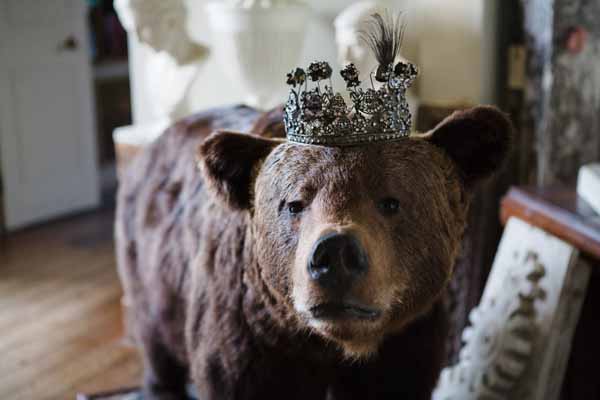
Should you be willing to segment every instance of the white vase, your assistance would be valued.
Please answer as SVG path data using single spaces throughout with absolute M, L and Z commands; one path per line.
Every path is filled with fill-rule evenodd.
M 211 48 L 232 80 L 241 88 L 245 95 L 245 101 L 248 105 L 261 109 L 267 109 L 284 102 L 288 88 L 285 83 L 286 74 L 296 66 L 302 53 L 309 11 L 308 6 L 302 2 L 292 2 L 281 1 L 261 2 L 251 1 L 241 2 L 211 2 L 206 5 L 213 37 Z

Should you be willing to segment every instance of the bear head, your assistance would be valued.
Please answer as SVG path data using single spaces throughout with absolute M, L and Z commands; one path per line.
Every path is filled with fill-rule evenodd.
M 466 223 L 470 196 L 475 186 L 499 168 L 509 152 L 512 128 L 506 116 L 493 107 L 482 106 L 454 113 L 431 131 L 396 141 L 346 147 L 304 145 L 230 132 L 216 132 L 200 146 L 200 164 L 210 191 L 231 208 L 248 213 L 253 235 L 254 252 L 264 285 L 297 323 L 299 329 L 309 330 L 338 345 L 349 358 L 362 358 L 374 353 L 385 336 L 398 331 L 429 309 L 440 296 L 451 276 Z

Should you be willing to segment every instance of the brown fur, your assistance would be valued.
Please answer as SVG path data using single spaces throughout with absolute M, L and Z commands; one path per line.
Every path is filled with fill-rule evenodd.
M 173 128 L 139 158 L 123 180 L 119 198 L 117 233 L 119 266 L 128 301 L 133 305 L 136 330 L 146 364 L 145 391 L 150 398 L 183 398 L 183 385 L 189 374 L 197 386 L 202 399 L 428 399 L 441 367 L 446 316 L 439 300 L 450 277 L 464 229 L 472 185 L 492 173 L 506 155 L 511 129 L 504 115 L 488 107 L 453 115 L 431 133 L 395 142 L 343 148 L 297 145 L 260 137 L 223 132 L 203 140 L 214 115 L 186 121 Z M 307 278 L 306 266 L 312 244 L 326 232 L 349 232 L 359 239 L 369 256 L 369 271 L 344 296 L 382 311 L 377 320 L 316 321 L 308 311 L 311 306 L 337 298 Z M 378 201 L 391 196 L 399 200 L 400 208 L 397 215 L 383 215 L 377 208 Z M 299 215 L 287 212 L 288 202 L 299 201 L 306 207 Z M 200 143 L 201 175 L 193 165 L 193 148 Z M 246 109 L 234 109 L 228 113 L 253 119 L 257 115 Z M 477 158 L 457 150 L 461 143 L 467 148 L 481 150 Z

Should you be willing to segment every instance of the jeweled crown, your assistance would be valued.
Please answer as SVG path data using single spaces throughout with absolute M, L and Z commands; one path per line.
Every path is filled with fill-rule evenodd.
M 285 106 L 284 121 L 288 140 L 297 143 L 342 146 L 362 144 L 372 142 L 395 140 L 409 136 L 411 128 L 411 115 L 406 98 L 406 92 L 418 74 L 417 66 L 403 61 L 393 64 L 399 52 L 403 29 L 398 21 L 387 22 L 380 15 L 374 14 L 375 32 L 368 35 L 366 39 L 374 51 L 380 65 L 370 77 L 371 87 L 366 90 L 360 87 L 359 72 L 353 64 L 347 65 L 340 73 L 346 84 L 352 105 L 348 106 L 343 96 L 338 92 L 334 92 L 331 83 L 332 69 L 327 62 L 312 62 L 307 70 L 298 67 L 287 75 L 287 83 L 291 86 L 289 98 Z M 379 84 L 377 88 L 373 81 L 373 75 Z M 309 87 L 309 80 L 314 84 Z

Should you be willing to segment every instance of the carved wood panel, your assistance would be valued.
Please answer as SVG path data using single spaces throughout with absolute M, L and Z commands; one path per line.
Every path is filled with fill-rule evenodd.
M 464 345 L 457 364 L 444 370 L 434 396 L 435 400 L 462 400 L 507 399 L 549 400 L 558 399 L 571 347 L 571 342 L 580 312 L 590 275 L 590 266 L 579 262 L 577 249 L 565 242 L 516 218 L 512 218 L 507 225 L 480 303 L 469 315 L 471 326 L 463 332 Z

